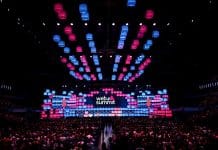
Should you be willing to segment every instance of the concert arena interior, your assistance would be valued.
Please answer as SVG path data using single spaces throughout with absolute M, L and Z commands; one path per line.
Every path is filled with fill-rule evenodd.
M 217 0 L 211 0 L 18 0 L 0 0 L 1 20 L 0 81 L 0 150 L 7 150 L 207 150 L 218 149 L 218 97 L 217 20 Z

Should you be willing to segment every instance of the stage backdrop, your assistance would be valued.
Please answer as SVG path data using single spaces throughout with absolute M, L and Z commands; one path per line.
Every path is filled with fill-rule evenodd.
M 44 93 L 45 98 L 43 101 L 42 107 L 41 118 L 52 118 L 75 117 L 98 117 L 119 116 L 137 116 L 160 117 L 172 117 L 172 112 L 169 107 L 168 102 L 168 95 L 166 89 L 156 91 L 155 94 L 152 94 L 152 91 L 148 90 L 140 91 L 128 92 L 116 90 L 112 88 L 100 88 L 102 89 L 91 91 L 86 93 L 71 91 L 63 91 L 62 94 L 56 94 L 56 91 L 47 89 Z

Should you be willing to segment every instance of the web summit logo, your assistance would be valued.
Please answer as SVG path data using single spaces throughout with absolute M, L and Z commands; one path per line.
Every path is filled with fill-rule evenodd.
M 115 104 L 115 100 L 113 96 L 108 97 L 104 96 L 102 97 L 96 97 L 96 104 L 99 105 L 111 104 Z

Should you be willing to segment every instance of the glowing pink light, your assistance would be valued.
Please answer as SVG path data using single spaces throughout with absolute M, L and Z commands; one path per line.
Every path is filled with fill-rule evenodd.
M 124 76 L 124 73 L 120 73 L 118 79 L 118 80 L 122 80 Z
M 58 13 L 58 18 L 61 20 L 66 20 L 67 19 L 67 15 L 65 11 L 62 11 Z
M 133 40 L 133 42 L 131 46 L 131 49 L 134 50 L 138 48 L 139 44 L 139 40 L 138 39 L 134 39 L 136 40 Z
M 67 63 L 67 59 L 64 57 L 62 57 L 61 60 L 62 63 Z
M 54 5 L 54 11 L 57 13 L 61 12 L 62 10 L 63 12 L 63 5 L 61 3 L 57 3 L 55 4 Z
M 90 72 L 90 67 L 88 66 L 86 66 L 85 69 L 86 72 Z M 91 75 L 91 77 L 92 77 L 92 76 Z
M 67 67 L 70 68 L 73 66 L 71 63 L 67 63 Z
M 72 35 L 71 33 L 68 37 L 69 40 L 73 42 L 74 41 L 76 41 L 76 35 L 72 33 Z
M 131 49 L 134 50 L 138 49 L 137 48 L 137 46 L 135 45 L 131 45 Z
M 72 34 L 72 27 L 70 26 L 66 26 L 64 29 L 65 34 L 70 35 Z
M 122 71 L 123 69 L 123 72 L 127 72 L 127 67 L 123 67 Z
M 135 80 L 135 77 L 133 75 L 129 80 L 129 82 L 131 82 Z
M 138 46 L 140 42 L 138 41 L 140 40 L 137 39 L 133 40 L 133 45 L 134 45 Z
M 80 58 L 81 62 L 86 62 L 85 55 L 81 55 Z
M 143 33 L 147 32 L 148 29 L 146 25 L 141 25 L 143 26 L 140 26 L 139 32 Z
M 150 64 L 145 61 L 142 65 L 144 66 L 148 66 L 146 65 Z
M 81 46 L 77 46 L 76 48 L 76 52 L 82 52 L 82 47 Z
M 75 70 L 75 66 L 72 66 L 68 69 L 72 70 Z
M 141 64 L 139 67 L 139 70 L 144 70 L 145 66 L 146 65 Z
M 91 78 L 93 78 L 94 80 L 95 76 L 94 74 L 93 74 L 91 74 Z
M 141 75 L 139 73 L 135 73 L 135 77 L 137 78 Z
M 146 61 L 147 63 L 151 63 L 151 58 L 147 58 Z
M 149 20 L 150 18 L 151 20 L 154 16 L 154 11 L 152 10 L 147 10 L 145 13 L 145 18 Z
M 126 59 L 125 64 L 130 64 L 132 59 L 132 56 L 130 55 L 128 55 Z M 124 72 L 124 71 L 123 70 L 123 72 Z
M 144 33 L 139 32 L 137 35 L 137 39 L 138 38 L 140 39 L 144 37 Z
M 144 70 L 145 67 L 149 65 L 150 62 L 151 64 L 151 60 L 152 59 L 148 58 L 139 66 L 139 70 Z
M 79 80 L 82 80 L 83 78 L 81 74 L 77 72 L 76 71 L 76 75 Z

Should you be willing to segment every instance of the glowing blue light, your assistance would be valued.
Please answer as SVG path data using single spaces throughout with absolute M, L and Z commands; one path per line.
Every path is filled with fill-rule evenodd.
M 124 45 L 124 40 L 119 40 L 118 43 L 118 49 L 123 49 Z
M 93 61 L 96 66 L 100 64 L 99 63 L 98 55 L 93 55 Z
M 117 72 L 118 70 L 118 68 L 113 68 L 113 72 Z
M 132 73 L 130 71 L 127 75 L 128 77 L 132 76 Z
M 83 3 L 79 5 L 79 9 L 80 13 L 88 11 L 87 10 L 87 4 Z
M 87 41 L 93 40 L 93 35 L 91 33 L 87 33 L 86 36 L 86 40 L 89 40 Z
M 121 58 L 121 56 L 120 55 L 116 55 L 115 58 L 115 63 L 119 63 Z
M 159 38 L 160 34 L 159 31 L 156 30 L 152 32 L 152 38 Z
M 96 66 L 100 65 L 99 64 L 99 61 L 98 60 L 94 60 L 95 67 Z
M 118 46 L 122 46 L 123 48 L 124 44 L 124 40 L 119 40 L 118 42 Z
M 143 54 L 138 57 L 141 59 L 145 58 L 145 55 Z
M 50 89 L 46 89 L 45 93 L 46 91 L 46 93 L 50 93 Z
M 130 72 L 128 72 L 126 76 L 125 76 L 123 80 L 126 81 L 132 76 L 132 73 Z
M 116 80 L 116 75 L 112 75 L 112 78 L 111 78 L 113 81 Z
M 122 31 L 120 35 L 120 40 L 126 40 L 127 34 L 127 32 L 126 31 Z
M 128 79 L 126 76 L 123 80 L 123 81 L 127 81 Z
M 62 94 L 65 95 L 68 93 L 66 91 L 62 91 Z
M 70 56 L 69 57 L 70 61 L 71 60 L 75 59 L 75 57 L 76 56 L 72 55 Z
M 167 89 L 163 89 L 163 94 L 167 94 Z
M 147 90 L 145 91 L 147 95 L 151 94 L 151 91 Z
M 102 73 L 98 73 L 98 79 L 101 80 L 103 79 Z
M 53 37 L 53 41 L 57 43 L 60 42 L 61 38 L 60 35 L 54 35 Z
M 161 105 L 161 109 L 164 109 L 169 107 L 166 105 Z
M 91 47 L 91 53 L 96 53 L 96 48 L 95 47 Z
M 157 94 L 161 94 L 160 95 L 163 93 L 161 92 L 163 91 L 159 90 L 158 89 Z
M 89 21 L 89 16 L 88 11 L 87 13 L 83 13 L 81 16 L 82 20 L 85 21 Z
M 63 41 L 59 41 L 58 44 L 58 46 L 62 48 L 65 47 L 65 42 Z
M 70 48 L 68 47 L 64 47 L 64 52 L 65 54 L 69 54 L 70 52 Z
M 89 15 L 87 7 L 87 5 L 83 3 L 79 5 L 79 10 L 81 15 L 81 19 L 84 21 L 88 21 L 89 19 Z
M 130 70 L 133 70 L 131 71 L 135 70 L 135 66 L 130 66 Z
M 114 68 L 118 68 L 118 64 L 114 64 Z
M 138 56 L 135 61 L 135 64 L 140 64 L 141 62 L 145 57 L 145 55 L 141 54 L 143 55 Z
M 94 41 L 89 41 L 89 47 L 95 47 L 95 45 Z
M 71 76 L 73 76 L 76 80 L 77 78 L 77 77 L 74 71 L 71 71 L 69 72 Z
M 120 37 L 118 43 L 118 47 L 116 48 L 121 49 L 125 48 L 124 47 L 124 43 L 126 39 L 128 32 L 128 26 L 124 25 L 121 27 Z
M 150 45 L 144 44 L 143 49 L 145 50 L 149 50 L 150 49 Z
M 135 7 L 136 3 L 136 0 L 128 0 L 127 2 L 127 6 L 130 7 Z
M 139 72 L 139 75 L 142 75 L 144 72 L 144 70 L 139 70 L 138 74 Z
M 77 61 L 70 61 L 76 66 L 80 65 L 79 64 L 79 62 Z
M 84 68 L 83 67 L 79 67 L 79 72 L 84 72 Z
M 124 45 L 124 40 L 120 40 L 118 41 L 119 45 Z
M 114 64 L 113 68 L 113 72 L 117 72 L 118 70 L 118 64 Z
M 122 45 L 118 45 L 117 49 L 123 49 L 124 46 Z
M 147 40 L 146 44 L 150 46 L 154 43 L 153 42 L 152 40 Z
M 120 28 L 122 28 L 122 31 L 120 32 L 124 31 L 128 32 L 128 26 L 126 25 L 124 25 Z
M 85 74 L 83 75 L 84 79 L 86 79 L 88 81 L 92 80 L 91 79 L 89 75 Z
M 97 61 L 94 61 L 95 66 L 98 66 L 99 64 L 100 63 L 96 60 Z
M 75 65 L 78 66 L 79 64 L 79 62 L 74 55 L 70 55 L 72 56 L 69 56 L 70 61 Z
M 96 72 L 99 72 L 97 73 L 101 72 L 101 68 L 99 67 L 97 67 L 96 70 Z

